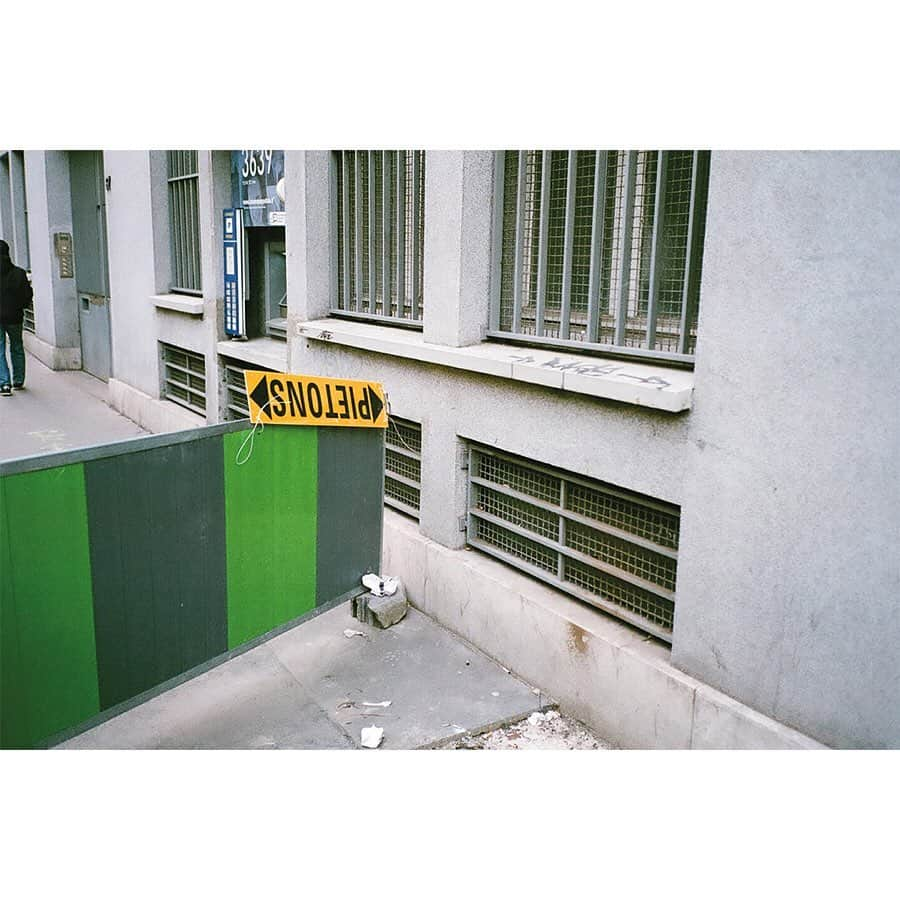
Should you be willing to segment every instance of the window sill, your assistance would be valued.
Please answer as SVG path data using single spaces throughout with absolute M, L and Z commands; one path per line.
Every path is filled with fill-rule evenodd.
M 175 311 L 195 316 L 202 316 L 204 311 L 204 301 L 202 297 L 196 297 L 187 295 L 173 294 L 164 294 L 162 295 L 153 295 L 151 298 L 157 308 Z
M 217 345 L 217 351 L 219 355 L 278 372 L 287 372 L 287 345 L 284 340 L 268 337 L 260 337 L 244 341 L 231 340 L 219 341 Z
M 496 342 L 488 342 L 466 347 L 454 347 L 427 343 L 420 332 L 331 318 L 297 323 L 295 336 L 449 367 L 670 412 L 680 412 L 691 408 L 694 380 L 693 372 L 673 369 L 651 364 L 585 356 L 581 354 L 549 351 Z

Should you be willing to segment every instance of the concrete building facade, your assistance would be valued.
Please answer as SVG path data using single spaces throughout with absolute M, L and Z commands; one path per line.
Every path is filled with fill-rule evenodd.
M 269 169 L 272 151 L 98 151 L 91 160 L 61 150 L 0 153 L 0 223 L 20 265 L 26 251 L 36 298 L 28 350 L 52 368 L 97 367 L 113 407 L 151 431 L 173 430 L 243 416 L 240 369 L 259 368 L 382 382 L 390 403 L 384 569 L 405 579 L 411 602 L 558 700 L 563 709 L 626 748 L 900 748 L 900 513 L 900 413 L 896 340 L 900 315 L 900 152 L 866 152 L 284 151 L 282 211 L 247 233 L 247 340 L 227 337 L 223 211 L 243 203 L 240 166 Z M 96 346 L 108 341 L 108 366 Z M 87 257 L 106 253 L 105 267 Z

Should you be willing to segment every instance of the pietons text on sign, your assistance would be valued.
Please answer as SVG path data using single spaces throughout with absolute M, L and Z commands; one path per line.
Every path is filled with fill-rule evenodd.
M 244 375 L 251 421 L 271 424 L 366 427 L 387 428 L 387 414 L 383 388 L 381 384 L 371 382 L 259 371 L 245 371 Z

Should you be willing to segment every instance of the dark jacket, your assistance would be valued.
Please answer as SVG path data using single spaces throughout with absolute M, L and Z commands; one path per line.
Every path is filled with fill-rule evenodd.
M 24 270 L 14 265 L 9 256 L 0 253 L 0 324 L 7 325 L 17 325 L 23 322 L 23 311 L 31 302 L 33 295 L 33 291 Z

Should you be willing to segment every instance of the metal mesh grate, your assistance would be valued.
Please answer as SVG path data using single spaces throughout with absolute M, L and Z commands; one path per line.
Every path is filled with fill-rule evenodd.
M 708 151 L 506 151 L 502 156 L 503 176 L 498 189 L 497 214 L 503 217 L 499 235 L 495 337 L 511 334 L 533 337 L 535 343 L 561 341 L 605 349 L 690 361 L 695 342 L 708 175 Z
M 161 344 L 164 370 L 164 397 L 205 416 L 206 408 L 206 391 L 205 360 L 204 355 L 166 344 Z
M 552 502 L 558 502 L 560 495 L 560 479 L 545 472 L 521 465 L 502 457 L 478 453 L 474 461 L 478 470 L 474 473 L 488 481 L 512 488 L 521 493 Z
M 615 614 L 667 640 L 672 626 L 677 569 L 678 530 L 680 513 L 678 507 L 625 490 L 474 445 L 470 447 L 469 479 L 469 543 Z
M 424 151 L 335 151 L 334 156 L 337 247 L 337 297 L 332 311 L 346 315 L 418 325 L 422 322 L 423 294 L 424 214 Z
M 418 519 L 420 504 L 421 466 L 421 425 L 391 415 L 385 437 L 385 503 Z
M 564 581 L 571 583 L 590 593 L 604 598 L 654 624 L 658 625 L 667 630 L 671 630 L 674 616 L 674 603 L 668 599 L 662 598 L 576 561 L 565 559 L 564 564 Z
M 625 498 L 620 492 L 614 493 L 576 483 L 571 485 L 567 493 L 567 508 L 589 519 L 604 523 L 671 549 L 677 549 L 678 543 L 680 517 L 678 511 L 668 512 Z
M 239 361 L 222 358 L 223 377 L 222 381 L 225 394 L 224 401 L 224 421 L 231 421 L 249 418 L 249 406 L 245 387 L 244 374 L 245 370 L 250 369 L 257 371 L 273 371 L 268 368 L 256 365 L 248 365 Z
M 420 471 L 421 466 L 419 461 L 404 455 L 398 451 L 386 448 L 386 470 L 404 477 L 411 480 L 420 481 L 421 474 Z
M 478 520 L 474 527 L 476 541 L 481 541 L 501 551 L 508 556 L 522 561 L 551 573 L 557 573 L 557 554 L 544 546 L 538 543 L 491 522 Z
M 475 498 L 473 502 L 474 508 L 533 532 L 554 539 L 559 535 L 559 516 L 544 509 L 479 485 L 475 485 Z
M 197 151 L 170 151 L 167 154 L 171 262 L 172 267 L 170 289 L 174 291 L 196 294 L 201 292 L 199 217 L 199 176 Z
M 566 526 L 566 546 L 668 589 L 674 591 L 677 564 L 675 560 L 583 525 L 579 523 L 569 522 Z

